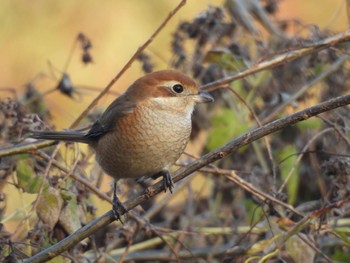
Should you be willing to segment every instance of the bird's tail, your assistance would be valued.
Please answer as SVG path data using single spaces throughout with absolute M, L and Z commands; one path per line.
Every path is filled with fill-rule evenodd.
M 67 141 L 85 143 L 91 143 L 90 139 L 86 137 L 84 132 L 76 131 L 63 131 L 59 132 L 53 131 L 32 131 L 32 132 L 29 136 L 29 137 L 39 139 L 51 140 L 60 141 Z

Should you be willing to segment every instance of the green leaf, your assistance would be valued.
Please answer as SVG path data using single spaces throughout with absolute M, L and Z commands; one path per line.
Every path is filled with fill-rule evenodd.
M 33 169 L 34 163 L 35 162 L 31 159 L 20 159 L 17 163 L 16 167 L 16 171 L 18 183 L 19 188 L 23 189 L 24 192 L 31 193 L 38 193 L 39 190 L 42 183 L 43 177 L 41 176 L 37 176 Z
M 244 132 L 248 127 L 244 124 L 236 113 L 229 109 L 221 109 L 212 120 L 212 127 L 211 131 L 209 135 L 207 147 L 210 150 L 212 150 L 220 146 L 221 146 L 234 137 Z
M 60 191 L 52 187 L 47 187 L 42 193 L 39 197 L 38 203 L 36 211 L 40 219 L 52 229 L 56 224 L 58 221 L 61 211 L 63 203 L 63 200 L 60 194 Z
M 303 240 L 308 240 L 308 238 L 305 234 L 301 233 L 297 234 L 299 235 L 294 235 L 287 240 L 286 244 L 286 248 L 289 253 L 289 255 L 293 258 L 293 262 L 297 263 L 310 262 L 314 262 L 315 254 L 316 256 L 316 251 L 305 243 Z M 300 238 L 302 237 L 303 239 Z
M 241 70 L 242 69 L 247 67 L 247 62 L 243 60 L 245 59 L 238 58 L 231 52 L 227 49 L 216 49 L 208 52 L 204 60 L 205 62 L 209 63 L 213 63 L 217 64 L 222 67 L 222 68 L 227 70 L 236 72 Z
M 337 227 L 332 230 L 337 233 L 341 240 L 349 246 L 350 246 L 350 231 L 349 227 L 348 227 L 342 226 L 344 227 Z
M 300 122 L 297 124 L 301 131 L 306 131 L 311 129 L 320 130 L 322 128 L 323 122 L 318 118 L 311 118 L 305 121 Z
M 260 219 L 261 221 L 261 217 L 263 214 L 263 208 L 250 199 L 245 199 L 243 202 L 243 203 L 246 208 L 247 216 L 245 217 L 249 220 L 249 224 L 255 225 Z
M 332 259 L 338 262 L 350 262 L 350 255 L 348 251 L 342 251 L 338 249 L 334 252 L 334 253 L 332 257 Z
M 279 159 L 283 158 L 283 162 L 280 164 L 281 176 L 283 180 L 287 178 L 288 175 L 293 167 L 298 156 L 294 154 L 299 151 L 292 145 L 288 145 L 279 151 L 278 156 L 282 157 Z M 297 199 L 297 195 L 299 182 L 299 176 L 298 178 L 300 166 L 297 164 L 287 183 L 288 197 L 288 203 L 290 204 L 294 204 Z
M 79 207 L 77 203 L 76 197 L 71 194 L 70 193 L 70 197 L 68 200 L 65 204 L 66 204 L 63 208 L 61 212 L 59 217 L 59 221 L 62 226 L 66 232 L 70 234 L 74 232 L 81 227 L 81 224 L 79 216 Z

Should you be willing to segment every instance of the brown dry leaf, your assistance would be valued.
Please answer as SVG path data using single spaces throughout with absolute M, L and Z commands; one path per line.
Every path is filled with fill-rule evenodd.
M 295 263 L 312 262 L 314 262 L 315 254 L 316 256 L 316 251 L 302 240 L 301 238 L 305 239 L 306 240 L 310 238 L 305 235 L 306 234 L 300 233 L 297 235 L 293 235 L 295 236 L 290 237 L 286 243 L 286 248 L 290 255 L 293 259 Z

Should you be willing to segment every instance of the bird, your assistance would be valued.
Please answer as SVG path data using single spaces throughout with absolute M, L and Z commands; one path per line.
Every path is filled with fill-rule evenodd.
M 30 138 L 85 143 L 92 147 L 95 151 L 95 157 L 97 162 L 106 174 L 114 178 L 114 182 L 122 178 L 157 178 L 162 176 L 164 189 L 169 189 L 172 193 L 173 183 L 169 170 L 183 152 L 189 140 L 192 126 L 191 121 L 193 111 L 196 103 L 207 103 L 215 100 L 209 93 L 202 91 L 193 79 L 179 71 L 170 69 L 157 71 L 147 74 L 134 81 L 124 93 L 118 97 L 109 105 L 101 116 L 95 121 L 87 132 L 75 130 L 53 131 L 32 131 Z M 127 211 L 116 195 L 116 183 L 114 183 L 113 210 L 116 219 L 121 221 L 120 215 Z

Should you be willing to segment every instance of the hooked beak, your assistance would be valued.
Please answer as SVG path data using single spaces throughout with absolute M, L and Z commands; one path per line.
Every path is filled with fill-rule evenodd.
M 199 91 L 201 92 L 197 95 L 194 95 L 193 98 L 196 103 L 206 103 L 213 102 L 214 100 L 214 98 L 208 93 L 203 91 Z

